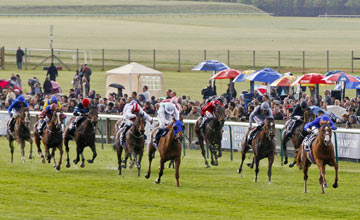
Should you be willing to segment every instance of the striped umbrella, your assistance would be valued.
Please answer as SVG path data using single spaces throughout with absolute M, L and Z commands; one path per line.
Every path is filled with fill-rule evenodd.
M 276 80 L 271 84 L 270 85 L 270 86 L 277 87 L 289 87 L 294 81 L 295 83 L 296 77 L 294 76 L 284 76 Z

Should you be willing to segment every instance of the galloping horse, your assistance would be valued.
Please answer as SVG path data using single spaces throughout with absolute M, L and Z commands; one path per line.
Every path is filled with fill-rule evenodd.
M 257 136 L 252 140 L 251 145 L 252 151 L 254 152 L 254 156 L 252 162 L 247 164 L 252 169 L 255 162 L 256 167 L 255 172 L 255 177 L 254 181 L 257 182 L 257 177 L 259 170 L 259 164 L 260 160 L 267 157 L 268 159 L 268 171 L 269 185 L 271 182 L 271 173 L 272 165 L 274 160 L 275 152 L 275 139 L 274 141 L 275 133 L 275 124 L 273 118 L 267 118 L 263 127 L 261 131 L 259 131 Z M 250 148 L 247 144 L 247 138 L 249 131 L 248 131 L 246 136 L 243 138 L 242 145 L 242 159 L 240 167 L 238 170 L 239 175 L 242 171 L 242 168 L 246 153 Z
M 299 126 L 295 129 L 294 130 L 290 140 L 292 141 L 294 148 L 295 152 L 298 151 L 299 146 L 300 148 L 301 143 L 298 143 L 299 137 L 301 134 L 304 128 L 305 124 L 314 120 L 315 118 L 315 114 L 309 109 L 304 112 L 304 119 L 301 125 Z M 282 142 L 285 157 L 284 164 L 287 164 L 288 162 L 287 141 L 288 143 L 289 139 L 286 135 L 283 135 L 281 140 Z M 293 167 L 296 163 L 296 160 L 295 157 L 293 163 L 289 164 L 289 167 Z M 290 120 L 285 123 L 286 128 L 289 124 Z
M 21 111 L 19 115 L 15 120 L 16 120 L 14 128 L 15 137 L 14 137 L 9 133 L 9 129 L 7 129 L 7 138 L 9 142 L 9 145 L 11 153 L 11 163 L 13 163 L 13 159 L 14 149 L 13 141 L 15 140 L 20 144 L 21 148 L 21 158 L 24 164 L 25 162 L 25 141 L 28 141 L 30 144 L 30 150 L 29 159 L 32 159 L 32 146 L 33 140 L 31 139 L 30 132 L 30 126 L 29 128 L 30 122 L 30 116 L 29 109 L 26 107 L 21 110 Z M 6 126 L 9 126 L 9 122 L 8 120 L 8 125 Z
M 61 123 L 62 125 L 61 119 L 61 115 L 62 113 L 60 109 L 55 109 L 57 110 L 54 110 L 51 118 L 47 125 L 44 129 L 42 136 L 42 141 L 44 145 L 45 149 L 45 156 L 48 161 L 48 163 L 50 163 L 52 157 L 54 161 L 53 165 L 57 170 L 61 170 L 60 169 L 62 161 L 63 151 L 63 141 Z M 45 159 L 43 155 L 41 150 L 40 143 L 41 140 L 37 130 L 38 124 L 40 122 L 36 122 L 34 126 L 34 139 L 38 149 L 38 153 L 39 153 L 42 159 L 42 162 L 45 163 Z M 60 152 L 60 158 L 58 164 L 56 164 L 55 155 L 55 151 L 57 148 Z M 50 155 L 50 152 L 50 148 L 52 148 L 52 151 Z
M 125 150 L 124 168 L 126 168 L 127 159 L 132 155 L 132 159 L 131 163 L 129 167 L 131 168 L 135 164 L 138 169 L 138 176 L 140 176 L 141 162 L 143 154 L 145 142 L 145 127 L 146 123 L 143 117 L 136 113 L 136 119 L 131 127 L 127 133 L 125 139 L 125 145 L 123 146 L 120 145 L 120 132 L 115 132 L 115 142 L 114 147 L 117 151 L 118 161 L 118 165 L 119 175 L 123 174 L 122 173 L 122 151 Z
M 311 146 L 310 152 L 305 152 L 302 144 L 300 149 L 297 155 L 297 164 L 301 170 L 303 168 L 304 178 L 304 192 L 307 193 L 308 168 L 311 166 L 311 163 L 315 163 L 320 170 L 320 182 L 322 193 L 323 194 L 325 193 L 324 189 L 327 185 L 325 177 L 325 168 L 326 164 L 331 165 L 329 166 L 334 166 L 335 170 L 335 181 L 333 184 L 333 188 L 338 188 L 338 165 L 336 162 L 333 143 L 332 145 L 331 141 L 331 137 L 332 133 L 329 125 L 322 125 L 319 129 L 319 133 L 314 141 Z
M 211 154 L 211 165 L 218 166 L 218 157 L 222 157 L 221 145 L 222 135 L 222 131 L 225 119 L 225 111 L 223 107 L 224 106 L 217 105 L 214 114 L 214 118 L 209 121 L 206 125 L 205 129 L 204 130 L 204 135 L 202 134 L 200 126 L 201 120 L 197 120 L 195 127 L 195 132 L 199 140 L 199 143 L 201 150 L 202 155 L 205 160 L 205 164 L 206 168 L 210 167 L 208 162 L 206 158 L 204 143 L 204 138 L 206 143 L 209 147 Z
M 76 144 L 77 157 L 73 161 L 76 165 L 80 160 L 80 154 L 82 161 L 80 165 L 81 168 L 85 167 L 83 151 L 85 147 L 89 146 L 93 152 L 93 156 L 91 160 L 87 160 L 88 163 L 93 163 L 97 155 L 96 151 L 95 140 L 95 135 L 98 118 L 98 112 L 96 108 L 91 108 L 88 114 L 85 119 L 75 131 L 73 138 L 69 133 L 69 127 L 71 123 L 76 117 L 73 117 L 67 121 L 65 130 L 64 139 L 66 149 L 67 157 L 66 167 L 68 168 L 70 167 L 69 150 L 69 144 L 68 144 L 71 139 L 75 140 Z
M 168 132 L 165 136 L 161 137 L 158 146 L 158 150 L 160 154 L 160 170 L 158 178 L 155 181 L 155 183 L 159 184 L 161 180 L 161 176 L 163 175 L 164 163 L 169 160 L 175 160 L 175 176 L 177 184 L 177 187 L 179 187 L 179 170 L 181 158 L 182 143 L 184 131 L 185 127 L 181 121 L 176 121 L 167 127 Z M 156 148 L 152 145 L 154 136 L 156 133 L 158 128 L 153 130 L 148 146 L 149 165 L 147 173 L 144 178 L 149 178 L 151 171 L 151 164 L 153 159 L 155 155 Z

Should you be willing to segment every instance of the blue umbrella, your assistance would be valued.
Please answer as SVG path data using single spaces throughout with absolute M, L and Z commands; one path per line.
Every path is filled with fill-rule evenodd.
M 334 71 L 330 71 L 326 73 L 325 74 L 326 78 L 328 76 L 334 75 L 332 74 L 336 74 L 340 72 L 344 72 L 343 71 L 337 70 L 332 70 Z
M 207 60 L 205 61 L 200 63 L 193 68 L 192 71 L 219 71 L 227 69 L 229 69 L 229 67 L 225 64 L 219 61 L 215 60 Z
M 318 115 L 318 111 L 321 110 L 325 113 L 324 114 L 330 117 L 332 117 L 336 119 L 337 117 L 335 114 L 331 113 L 330 113 L 326 111 L 320 107 L 316 106 L 310 106 L 309 108 L 311 109 L 314 114 Z
M 345 89 L 360 89 L 360 83 L 358 82 L 349 82 L 345 84 Z M 340 83 L 336 85 L 334 89 L 335 90 L 341 90 L 341 83 Z
M 244 82 L 246 79 L 246 74 L 245 74 L 242 73 L 238 75 L 233 81 L 234 82 Z
M 275 71 L 271 68 L 264 68 L 264 69 L 257 71 L 251 74 L 247 77 L 248 80 L 253 81 L 263 82 L 267 83 L 271 83 L 278 79 L 279 78 L 283 75 Z

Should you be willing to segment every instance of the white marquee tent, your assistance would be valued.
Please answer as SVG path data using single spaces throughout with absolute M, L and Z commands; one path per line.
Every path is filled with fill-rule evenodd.
M 127 93 L 129 96 L 134 90 L 139 94 L 143 93 L 142 89 L 144 85 L 148 86 L 150 94 L 155 96 L 160 97 L 164 95 L 163 90 L 163 83 L 162 72 L 149 68 L 143 65 L 134 62 L 123 66 L 107 71 L 105 75 L 106 79 L 106 95 L 113 92 L 118 93 L 116 88 L 109 87 L 109 85 L 113 83 L 117 83 L 122 85 L 126 88 L 123 90 L 123 94 Z

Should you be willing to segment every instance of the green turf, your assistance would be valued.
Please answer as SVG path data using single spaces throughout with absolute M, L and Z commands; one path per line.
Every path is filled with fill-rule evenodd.
M 82 169 L 75 165 L 68 169 L 63 166 L 59 173 L 49 164 L 42 164 L 38 156 L 31 160 L 27 160 L 25 164 L 21 163 L 18 144 L 16 146 L 14 164 L 10 164 L 10 154 L 5 138 L 1 138 L 0 161 L 0 219 L 160 219 L 341 219 L 356 219 L 359 215 L 359 164 L 348 162 L 340 162 L 339 183 L 339 188 L 334 190 L 331 186 L 334 178 L 334 170 L 328 167 L 327 178 L 330 188 L 326 189 L 326 195 L 321 195 L 318 180 L 320 171 L 313 165 L 309 173 L 309 194 L 303 194 L 303 173 L 296 168 L 281 167 L 278 156 L 274 162 L 272 184 L 268 185 L 267 176 L 267 160 L 261 162 L 258 184 L 253 182 L 254 170 L 245 167 L 242 176 L 236 173 L 239 163 L 240 153 L 234 153 L 234 161 L 230 161 L 229 153 L 225 153 L 220 160 L 220 166 L 206 169 L 199 151 L 187 151 L 187 155 L 182 160 L 180 171 L 180 188 L 176 188 L 173 169 L 166 169 L 160 185 L 156 185 L 154 181 L 158 174 L 159 158 L 158 153 L 152 166 L 152 176 L 148 180 L 143 177 L 147 168 L 147 154 L 143 159 L 141 177 L 137 177 L 135 170 L 124 170 L 123 176 L 118 176 L 116 169 L 116 154 L 112 150 L 110 145 L 105 145 L 105 150 L 101 150 L 98 143 L 98 157 L 93 164 L 88 164 Z M 85 158 L 91 157 L 90 148 L 85 151 Z M 71 158 L 74 158 L 74 144 L 71 144 Z M 26 156 L 30 147 L 26 146 Z M 249 163 L 251 155 L 245 160 Z

